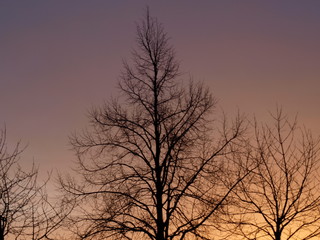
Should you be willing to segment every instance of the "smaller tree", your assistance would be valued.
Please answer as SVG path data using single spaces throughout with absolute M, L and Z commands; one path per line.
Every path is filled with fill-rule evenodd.
M 45 190 L 47 180 L 41 185 L 38 184 L 38 170 L 33 164 L 30 170 L 24 170 L 19 164 L 19 158 L 24 149 L 17 143 L 11 152 L 8 150 L 6 142 L 6 129 L 0 132 L 0 211 L 1 225 L 0 240 L 4 240 L 4 236 L 9 239 L 17 239 L 21 240 L 26 239 L 38 240 L 43 239 L 53 239 L 48 237 L 53 234 L 59 227 L 70 211 L 64 207 L 64 204 L 59 203 L 56 207 L 48 200 L 48 195 Z
M 274 125 L 264 125 L 260 127 L 256 123 L 254 133 L 255 137 L 245 152 L 246 157 L 258 163 L 259 167 L 254 171 L 252 175 L 239 184 L 239 188 L 237 194 L 237 204 L 230 215 L 231 222 L 237 226 L 236 231 L 234 233 L 243 237 L 243 239 L 271 239 L 276 240 L 285 239 L 289 240 L 310 239 L 317 237 L 320 233 L 320 218 L 319 209 L 320 203 L 319 184 L 316 180 L 319 160 L 319 139 L 314 139 L 309 131 L 301 129 L 297 126 L 297 121 L 290 122 L 280 109 L 273 116 Z

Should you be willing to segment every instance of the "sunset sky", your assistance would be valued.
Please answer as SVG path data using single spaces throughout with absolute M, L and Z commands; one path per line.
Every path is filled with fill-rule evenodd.
M 33 161 L 40 166 L 41 171 L 48 171 L 54 169 L 65 171 L 71 166 L 74 156 L 68 144 L 68 136 L 75 131 L 79 131 L 88 125 L 87 113 L 91 106 L 98 106 L 113 96 L 117 96 L 116 84 L 122 68 L 122 60 L 130 57 L 131 50 L 135 45 L 135 25 L 143 16 L 146 5 L 150 7 L 151 15 L 158 18 L 170 37 L 186 80 L 190 78 L 204 82 L 219 101 L 219 109 L 224 109 L 227 114 L 233 115 L 238 109 L 248 116 L 264 116 L 278 104 L 292 117 L 297 113 L 299 121 L 316 134 L 320 133 L 320 0 L 302 1 L 289 0 L 261 1 L 134 1 L 70 0 L 40 1 L 30 0 L 26 1 L 2 0 L 0 4 L 0 124 L 2 129 L 6 125 L 9 145 L 21 140 L 23 144 L 28 146 L 21 158 L 22 164 L 27 165 Z

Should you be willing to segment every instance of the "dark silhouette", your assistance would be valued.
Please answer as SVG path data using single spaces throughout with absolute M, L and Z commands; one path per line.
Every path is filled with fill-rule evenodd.
M 255 135 L 252 139 L 245 153 L 245 157 L 253 160 L 259 163 L 259 167 L 244 181 L 239 184 L 236 203 L 233 207 L 229 216 L 235 227 L 234 232 L 239 236 L 238 239 L 276 240 L 287 239 L 295 240 L 300 239 L 318 239 L 320 232 L 320 203 L 319 184 L 317 173 L 319 165 L 319 139 L 314 139 L 309 131 L 299 128 L 296 121 L 290 122 L 280 109 L 273 117 L 274 125 L 262 125 L 261 127 L 255 124 Z
M 0 215 L 0 240 L 4 240 L 4 230 L 6 222 L 6 218 L 2 217 L 2 215 Z
M 66 205 L 60 203 L 56 207 L 49 202 L 47 193 L 45 191 L 46 182 L 42 185 L 37 184 L 38 169 L 33 165 L 30 170 L 22 169 L 19 164 L 20 156 L 23 151 L 18 143 L 10 153 L 7 149 L 6 142 L 6 130 L 0 131 L 0 240 L 8 237 L 10 239 L 30 239 L 34 240 L 47 239 L 59 228 L 61 223 L 71 210 L 63 207 Z
M 175 58 L 174 50 L 169 44 L 167 35 L 158 21 L 150 16 L 148 10 L 145 18 L 137 27 L 137 48 L 133 51 L 132 62 L 125 62 L 119 85 L 120 94 L 118 99 L 114 99 L 100 108 L 94 108 L 90 114 L 91 128 L 71 138 L 71 142 L 78 156 L 77 176 L 60 179 L 67 197 L 78 204 L 70 226 L 73 226 L 80 239 L 150 239 L 155 240 L 184 239 L 207 239 L 209 225 L 206 224 L 209 218 L 213 216 L 222 205 L 234 188 L 250 172 L 244 167 L 239 171 L 237 160 L 228 157 L 239 145 L 233 143 L 240 140 L 244 129 L 242 120 L 238 118 L 230 125 L 224 120 L 220 132 L 210 119 L 217 103 L 208 90 L 200 84 L 190 82 L 185 88 L 179 81 L 179 66 Z M 220 181 L 223 174 L 229 177 L 229 186 Z

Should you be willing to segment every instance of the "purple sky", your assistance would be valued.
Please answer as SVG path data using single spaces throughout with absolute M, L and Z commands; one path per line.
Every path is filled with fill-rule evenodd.
M 29 164 L 33 161 L 40 165 L 42 172 L 54 168 L 66 171 L 66 166 L 72 166 L 73 155 L 68 144 L 68 137 L 72 132 L 80 130 L 86 126 L 88 122 L 86 115 L 91 106 L 99 106 L 112 95 L 117 96 L 116 82 L 122 68 L 122 59 L 130 57 L 130 52 L 135 43 L 135 22 L 142 18 L 146 4 L 150 7 L 151 14 L 159 19 L 170 36 L 186 79 L 190 76 L 205 83 L 219 100 L 219 104 L 229 115 L 233 115 L 238 108 L 249 116 L 253 115 L 264 116 L 267 111 L 275 109 L 276 104 L 282 105 L 285 111 L 291 116 L 298 113 L 300 123 L 305 125 L 316 134 L 320 133 L 320 0 L 300 1 L 254 1 L 121 1 L 84 0 L 26 1 L 4 0 L 0 2 L 0 126 L 6 125 L 10 145 L 20 139 L 29 146 L 22 157 L 23 164 Z

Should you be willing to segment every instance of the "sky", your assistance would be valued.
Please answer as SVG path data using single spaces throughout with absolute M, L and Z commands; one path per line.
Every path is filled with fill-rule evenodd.
M 151 15 L 158 18 L 170 37 L 170 42 L 174 46 L 183 76 L 187 80 L 191 77 L 195 81 L 201 81 L 208 86 L 220 103 L 218 108 L 231 115 L 239 110 L 249 117 L 255 115 L 263 119 L 268 111 L 273 111 L 278 103 L 291 118 L 297 113 L 299 122 L 312 130 L 315 135 L 320 135 L 320 0 L 298 1 L 294 0 L 242 1 L 146 1 L 58 0 L 52 1 L 30 0 L 26 1 L 2 0 L 0 4 L 0 128 L 6 127 L 9 147 L 19 140 L 27 147 L 21 158 L 21 164 L 26 167 L 33 162 L 40 167 L 40 171 L 68 171 L 73 165 L 75 158 L 68 141 L 68 136 L 88 126 L 88 111 L 93 106 L 100 106 L 112 96 L 117 96 L 117 84 L 122 68 L 122 60 L 130 58 L 131 49 L 135 46 L 135 32 L 136 24 L 144 15 L 145 7 L 149 6 Z

